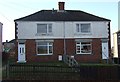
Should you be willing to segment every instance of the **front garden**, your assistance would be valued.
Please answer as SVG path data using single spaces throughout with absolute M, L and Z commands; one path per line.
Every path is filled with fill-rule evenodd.
M 86 63 L 78 63 L 80 64 L 76 67 L 71 67 L 66 64 L 65 63 L 61 61 L 62 62 L 42 62 L 38 63 L 40 62 L 34 63 L 19 63 L 15 62 L 15 60 L 11 58 L 7 60 L 10 60 L 8 61 L 3 62 L 3 70 L 2 72 L 3 80 L 22 80 L 20 79 L 25 80 L 92 80 L 90 79 L 95 80 L 119 80 L 120 78 L 120 67 L 119 65 L 111 64 L 104 64 L 88 63 L 90 64 Z M 76 71 L 79 69 L 81 71 Z
M 3 79 L 17 79 L 21 80 L 19 79 L 26 80 L 35 80 L 33 79 L 42 80 L 73 80 L 90 79 L 94 80 L 94 79 L 96 80 L 101 79 L 105 80 L 103 79 L 110 80 L 119 80 L 120 76 L 120 66 L 118 65 L 99 64 L 80 64 L 80 67 L 70 67 L 64 63 L 62 62 L 53 62 L 45 63 L 47 62 L 44 62 L 40 63 L 12 63 L 8 65 L 7 65 L 6 69 L 3 70 L 3 77 L 4 75 Z M 81 70 L 79 72 L 75 70 L 77 69 L 76 68 Z

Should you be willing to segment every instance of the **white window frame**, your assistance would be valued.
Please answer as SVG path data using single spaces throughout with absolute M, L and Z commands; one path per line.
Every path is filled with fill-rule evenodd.
M 47 42 L 46 41 L 47 45 L 39 45 L 37 44 L 41 42 L 36 42 L 36 49 L 37 55 L 52 55 L 53 53 L 53 42 Z M 42 46 L 47 46 L 47 53 L 43 54 L 38 54 L 37 47 L 38 49 L 38 45 L 39 47 Z M 52 53 L 49 52 L 50 48 L 49 50 L 49 47 L 52 47 Z M 43 41 L 43 43 L 44 43 L 44 42 Z
M 48 24 L 44 23 L 38 23 L 37 26 L 37 34 L 44 35 L 48 35 L 52 34 L 52 31 L 53 27 L 51 23 Z M 38 25 L 47 25 L 47 29 L 46 33 L 42 33 L 38 32 L 38 27 L 39 29 Z M 51 25 L 51 30 L 50 28 Z
M 81 51 L 82 47 L 81 49 L 82 46 L 82 42 L 76 42 L 76 54 L 88 54 L 92 54 L 92 44 L 93 43 L 89 42 L 91 44 L 89 44 L 91 47 L 91 52 L 89 53 L 82 53 L 82 49 Z M 80 47 L 80 50 L 78 50 L 77 51 L 77 47 Z M 79 53 L 77 52 L 79 51 Z M 78 43 L 80 44 L 77 44 Z
M 76 23 L 76 33 L 79 34 L 91 34 L 91 27 L 91 23 Z M 90 26 L 90 31 L 88 32 L 82 32 L 81 28 L 82 29 L 81 25 L 84 24 L 82 25 L 87 24 L 89 24 Z

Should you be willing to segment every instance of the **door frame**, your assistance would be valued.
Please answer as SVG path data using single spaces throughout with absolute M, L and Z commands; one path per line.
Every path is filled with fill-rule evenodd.
M 26 49 L 25 49 L 25 44 L 24 43 L 18 43 L 18 61 L 17 62 L 19 62 L 19 63 L 25 63 L 26 62 Z M 22 57 L 20 57 L 21 56 L 21 52 L 24 52 L 22 53 Z M 22 47 L 22 49 L 20 50 L 20 47 Z M 23 49 L 23 50 L 22 49 Z
M 102 42 L 102 59 L 109 59 L 109 53 L 108 42 Z

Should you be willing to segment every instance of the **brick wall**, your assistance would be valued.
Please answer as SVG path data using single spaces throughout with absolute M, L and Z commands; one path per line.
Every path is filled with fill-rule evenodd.
M 25 44 L 26 48 L 26 58 L 27 62 L 45 62 L 54 61 L 58 61 L 58 55 L 63 55 L 64 53 L 64 40 L 62 39 L 55 39 L 53 43 L 53 55 L 47 55 L 43 56 L 45 55 L 40 56 L 42 55 L 37 55 L 36 48 L 36 44 L 35 40 L 26 40 Z M 76 55 L 76 43 L 74 39 L 67 39 L 66 42 L 66 51 L 67 55 L 74 55 L 76 60 L 80 62 L 99 62 L 101 58 L 101 40 L 99 39 L 93 39 L 92 42 L 92 54 L 90 55 L 86 55 L 88 54 L 84 55 L 80 54 L 82 55 Z
M 26 52 L 26 58 L 27 62 L 36 60 L 36 57 L 35 59 L 36 55 L 35 56 L 36 52 L 36 45 L 35 40 L 26 40 L 25 44 Z
M 64 40 L 60 39 L 56 39 L 55 41 L 54 39 L 53 47 L 54 45 L 53 49 L 54 47 L 53 52 L 53 53 L 57 55 L 61 55 L 64 54 Z
M 92 54 L 87 54 L 81 55 L 83 54 L 77 55 L 75 55 L 75 59 L 80 62 L 100 62 L 101 58 L 101 40 L 99 39 L 92 39 Z
M 36 43 L 35 40 L 26 40 L 26 59 L 27 59 L 27 62 L 49 62 L 49 61 L 51 62 L 51 61 L 57 61 L 57 54 L 63 54 L 62 47 L 64 46 L 59 43 L 62 43 L 61 40 L 60 41 L 56 41 L 56 39 L 53 44 L 54 46 L 59 46 L 57 48 L 55 47 L 54 48 L 53 51 L 55 51 L 55 52 L 53 52 L 53 55 L 37 55 L 37 52 L 36 52 Z M 58 44 L 58 45 L 57 45 Z M 60 45 L 59 45 L 60 44 Z
M 76 53 L 76 43 L 74 39 L 68 39 L 70 40 L 66 40 L 66 54 L 69 55 L 75 55 Z
M 15 44 L 15 56 L 14 56 L 16 61 L 18 61 L 18 43 L 16 39 Z

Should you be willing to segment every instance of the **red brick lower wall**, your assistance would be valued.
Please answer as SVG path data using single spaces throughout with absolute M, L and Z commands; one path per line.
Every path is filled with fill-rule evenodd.
M 68 39 L 70 40 L 66 40 L 66 54 L 69 55 L 75 55 L 76 53 L 76 44 L 75 39 Z
M 18 43 L 16 39 L 15 44 L 15 60 L 18 61 Z
M 53 55 L 47 55 L 45 56 L 41 55 L 37 55 L 36 50 L 36 44 L 35 40 L 26 40 L 25 44 L 26 48 L 26 61 L 29 62 L 45 62 L 58 61 L 58 55 L 63 55 L 64 53 L 64 40 L 62 39 L 55 39 L 53 43 Z M 101 58 L 101 40 L 99 39 L 93 39 L 92 42 L 92 54 L 90 55 L 86 55 L 88 54 L 84 55 L 80 54 L 82 55 L 76 55 L 76 44 L 75 39 L 67 39 L 66 42 L 66 54 L 69 55 L 74 55 L 76 60 L 80 62 L 99 62 Z
M 53 55 L 37 55 L 36 50 L 36 44 L 35 40 L 27 40 L 26 43 L 26 56 L 27 62 L 48 62 L 57 61 L 58 59 L 58 55 L 64 54 L 63 53 L 63 40 L 54 40 L 53 47 L 54 45 L 53 50 Z
M 101 51 L 102 47 L 101 44 L 101 40 L 99 39 L 92 39 L 92 54 L 87 54 L 81 55 L 83 54 L 77 55 L 75 55 L 75 59 L 80 62 L 100 62 L 102 57 L 101 56 Z

